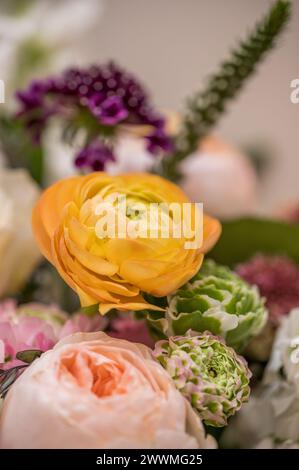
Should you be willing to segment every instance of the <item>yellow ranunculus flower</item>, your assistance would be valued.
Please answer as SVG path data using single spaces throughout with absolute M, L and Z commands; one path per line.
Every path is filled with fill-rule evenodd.
M 219 237 L 221 230 L 220 222 L 205 215 L 202 221 L 202 244 L 194 249 L 186 248 L 186 237 L 173 235 L 179 221 L 183 224 L 190 222 L 182 209 L 181 220 L 175 220 L 172 212 L 167 213 L 160 207 L 161 203 L 167 204 L 176 203 L 180 206 L 189 201 L 185 195 L 177 186 L 158 176 L 140 173 L 112 176 L 102 172 L 96 172 L 85 176 L 77 176 L 62 180 L 54 184 L 44 192 L 33 211 L 33 229 L 41 250 L 46 257 L 57 269 L 68 285 L 76 291 L 83 307 L 98 304 L 102 315 L 114 307 L 123 310 L 139 310 L 145 308 L 158 308 L 149 305 L 142 296 L 142 291 L 158 297 L 167 295 L 189 280 L 199 269 L 205 252 L 212 247 Z M 148 219 L 150 212 L 158 223 L 157 236 L 149 236 L 149 228 L 145 223 Z M 110 236 L 111 224 L 104 223 L 105 217 L 116 215 L 115 229 L 121 232 L 121 236 Z M 161 235 L 167 224 L 171 227 L 168 239 Z M 194 223 L 197 207 L 192 204 L 191 217 Z M 116 203 L 115 194 L 118 203 L 125 199 L 124 214 L 120 209 L 121 205 Z M 128 235 L 129 229 L 131 235 L 134 231 L 140 235 L 134 238 Z M 127 224 L 124 233 L 123 222 Z

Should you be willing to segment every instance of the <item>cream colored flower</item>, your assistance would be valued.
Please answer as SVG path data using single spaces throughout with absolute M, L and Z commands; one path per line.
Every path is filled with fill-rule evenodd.
M 271 439 L 277 443 L 288 442 L 299 443 L 299 402 L 294 386 L 283 380 L 278 379 L 269 385 L 258 388 L 251 397 L 248 404 L 244 405 L 241 410 L 231 421 L 228 427 L 223 434 L 221 445 L 226 447 L 235 448 L 253 448 L 257 446 L 266 439 Z
M 223 442 L 225 446 L 248 448 L 254 447 L 261 448 L 298 448 L 299 442 L 299 328 L 299 308 L 292 311 L 283 321 L 278 331 L 272 350 L 272 354 L 264 375 L 262 385 L 257 388 L 251 397 L 248 404 L 244 405 L 241 411 L 231 422 L 223 437 Z
M 291 311 L 288 316 L 283 319 L 282 324 L 279 329 L 273 346 L 271 358 L 268 364 L 265 375 L 264 381 L 268 384 L 279 377 L 282 369 L 289 383 L 294 385 L 299 400 L 299 307 Z
M 31 215 L 32 209 L 39 195 L 39 189 L 37 185 L 25 170 L 12 170 L 0 168 L 0 205 L 1 209 L 0 228 L 0 296 L 17 292 L 28 278 L 39 261 L 41 257 L 33 236 L 31 226 Z

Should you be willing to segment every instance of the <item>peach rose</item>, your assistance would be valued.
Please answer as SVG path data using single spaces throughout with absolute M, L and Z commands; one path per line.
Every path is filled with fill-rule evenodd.
M 177 390 L 166 372 L 152 357 L 150 349 L 142 345 L 110 337 L 101 331 L 97 333 L 77 333 L 59 342 L 54 349 L 45 353 L 31 365 L 13 385 L 4 401 L 0 422 L 0 448 L 165 448 L 203 448 L 214 447 L 214 440 L 210 436 L 206 437 L 201 421 L 194 413 L 187 402 Z
M 167 205 L 175 203 L 182 209 L 184 203 L 190 202 L 180 188 L 159 176 L 140 173 L 112 176 L 99 171 L 85 176 L 78 176 L 59 181 L 44 192 L 36 206 L 33 213 L 33 230 L 42 252 L 57 269 L 65 281 L 79 295 L 82 306 L 99 305 L 100 312 L 104 314 L 114 307 L 123 310 L 140 310 L 146 308 L 161 309 L 147 304 L 142 295 L 143 292 L 159 297 L 167 295 L 185 283 L 198 271 L 206 251 L 212 247 L 220 235 L 221 227 L 218 221 L 204 215 L 202 231 L 203 240 L 201 246 L 191 249 L 186 247 L 187 239 L 184 234 L 178 238 L 172 235 L 168 237 L 147 235 L 133 238 L 125 231 L 123 236 L 112 236 L 99 232 L 99 212 L 105 209 L 115 195 L 124 199 L 126 209 L 123 216 L 125 225 L 132 227 L 144 227 L 149 218 L 152 208 L 160 203 Z M 196 225 L 197 208 L 193 203 L 190 214 L 181 210 L 177 226 Z M 157 226 L 160 231 L 163 223 L 171 227 L 173 215 L 157 210 Z M 120 212 L 119 205 L 112 203 L 113 214 L 118 218 Z

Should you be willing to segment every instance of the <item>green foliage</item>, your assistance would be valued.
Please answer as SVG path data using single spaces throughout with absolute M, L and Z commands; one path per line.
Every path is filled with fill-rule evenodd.
M 37 183 L 41 185 L 43 172 L 43 153 L 41 147 L 33 143 L 31 138 L 24 126 L 21 120 L 3 113 L 0 116 L 0 144 L 8 160 L 9 166 L 12 168 L 26 168 Z
M 37 0 L 1 0 L 1 13 L 3 13 L 11 16 L 16 17 L 22 16 L 27 13 Z
M 16 61 L 15 72 L 13 82 L 13 89 L 15 89 L 24 86 L 31 77 L 36 73 L 47 66 L 50 62 L 53 54 L 53 50 L 37 38 L 31 37 L 26 40 L 19 45 L 16 56 Z
M 17 352 L 16 357 L 19 360 L 27 364 L 29 364 L 33 362 L 36 359 L 41 356 L 42 352 L 41 350 L 35 349 L 28 350 L 29 350 L 19 351 Z
M 217 262 L 232 267 L 239 263 L 247 260 L 258 253 L 273 255 L 285 255 L 299 264 L 299 225 L 269 219 L 255 218 L 243 218 L 235 220 L 229 221 L 223 223 L 223 227 L 222 236 L 214 248 L 208 255 L 212 258 Z

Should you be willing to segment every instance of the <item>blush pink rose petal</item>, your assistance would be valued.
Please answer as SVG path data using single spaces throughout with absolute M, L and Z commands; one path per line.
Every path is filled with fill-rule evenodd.
M 34 362 L 13 385 L 4 401 L 0 422 L 0 448 L 129 448 L 203 448 L 216 447 L 213 438 L 206 436 L 201 421 L 178 391 L 164 369 L 152 358 L 151 351 L 145 346 L 110 337 L 101 331 L 96 333 L 77 333 L 60 341 L 53 350 L 47 352 Z

